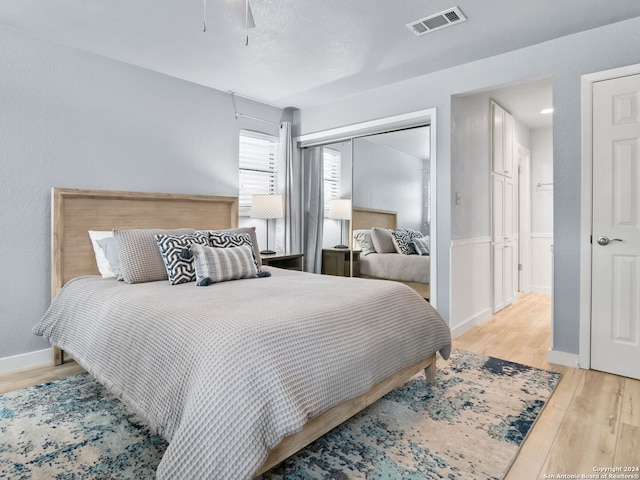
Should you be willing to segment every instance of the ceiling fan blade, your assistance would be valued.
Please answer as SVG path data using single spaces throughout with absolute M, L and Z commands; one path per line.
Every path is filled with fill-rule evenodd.
M 248 0 L 225 0 L 225 1 L 237 27 L 240 29 L 254 28 L 255 24 L 250 4 L 249 4 Z

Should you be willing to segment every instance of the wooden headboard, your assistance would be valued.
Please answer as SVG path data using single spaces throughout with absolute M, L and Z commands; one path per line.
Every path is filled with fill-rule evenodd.
M 397 212 L 391 211 L 358 207 L 353 207 L 352 212 L 352 230 L 365 229 L 370 229 L 374 227 L 393 229 L 397 229 Z
M 146 193 L 99 190 L 86 190 L 53 188 L 52 196 L 52 299 L 56 296 L 59 290 L 68 280 L 81 275 L 98 274 L 94 253 L 88 234 L 88 230 L 106 230 L 132 228 L 170 228 L 191 227 L 197 229 L 219 229 L 236 227 L 238 223 L 238 197 L 228 197 L 197 195 Z

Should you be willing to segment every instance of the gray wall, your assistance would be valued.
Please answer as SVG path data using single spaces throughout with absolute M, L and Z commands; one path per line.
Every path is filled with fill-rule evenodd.
M 398 212 L 398 228 L 411 228 L 425 232 L 422 224 L 423 207 L 422 160 L 407 154 L 369 141 L 365 137 L 354 139 L 353 200 L 354 206 L 394 211 Z
M 46 348 L 49 344 L 31 333 L 31 329 L 48 307 L 50 295 L 50 191 L 52 187 L 85 188 L 225 195 L 238 195 L 238 130 L 244 127 L 278 135 L 278 126 L 235 119 L 233 107 L 228 94 L 48 42 L 0 27 L 0 220 L 1 236 L 0 257 L 3 273 L 0 277 L 0 359 Z M 279 122 L 282 110 L 238 98 L 238 107 L 243 113 Z
M 305 110 L 300 113 L 302 134 L 315 132 L 350 124 L 433 107 L 437 108 L 437 165 L 438 253 L 437 257 L 438 307 L 445 318 L 449 318 L 449 306 L 462 292 L 449 292 L 450 252 L 449 248 L 452 237 L 452 170 L 458 168 L 451 153 L 452 122 L 451 101 L 452 96 L 550 76 L 553 80 L 554 106 L 553 147 L 554 169 L 554 249 L 555 255 L 554 290 L 554 348 L 562 352 L 579 353 L 580 214 L 581 126 L 581 75 L 640 62 L 640 17 L 604 27 L 561 38 L 516 51 L 416 78 Z
M 487 237 L 491 235 L 491 196 L 490 192 L 491 176 L 490 142 L 491 120 L 490 100 L 488 94 L 478 94 L 462 97 L 453 97 L 451 101 L 452 120 L 451 131 L 451 152 L 452 164 L 456 166 L 451 170 L 452 208 L 451 239 L 455 240 L 479 237 Z M 455 203 L 456 193 L 460 193 L 461 205 Z

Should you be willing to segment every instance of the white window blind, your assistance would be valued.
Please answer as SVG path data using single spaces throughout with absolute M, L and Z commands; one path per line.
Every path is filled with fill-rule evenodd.
M 256 194 L 277 194 L 277 160 L 278 138 L 273 136 L 245 130 L 241 130 L 239 137 L 239 216 L 250 216 L 252 197 Z
M 323 161 L 324 193 L 324 202 L 325 216 L 328 212 L 331 200 L 340 198 L 340 176 L 341 164 L 341 152 L 333 149 L 324 147 L 323 150 Z

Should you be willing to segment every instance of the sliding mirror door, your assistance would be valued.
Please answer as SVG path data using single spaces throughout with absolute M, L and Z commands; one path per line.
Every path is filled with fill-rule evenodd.
M 425 298 L 430 298 L 430 180 L 430 126 L 423 126 L 386 133 L 360 137 L 353 140 L 353 202 L 352 225 L 355 237 L 365 238 L 362 245 L 358 241 L 354 247 L 362 249 L 359 260 L 360 276 L 396 280 L 408 284 Z M 366 247 L 366 235 L 371 235 L 376 252 L 372 252 Z

